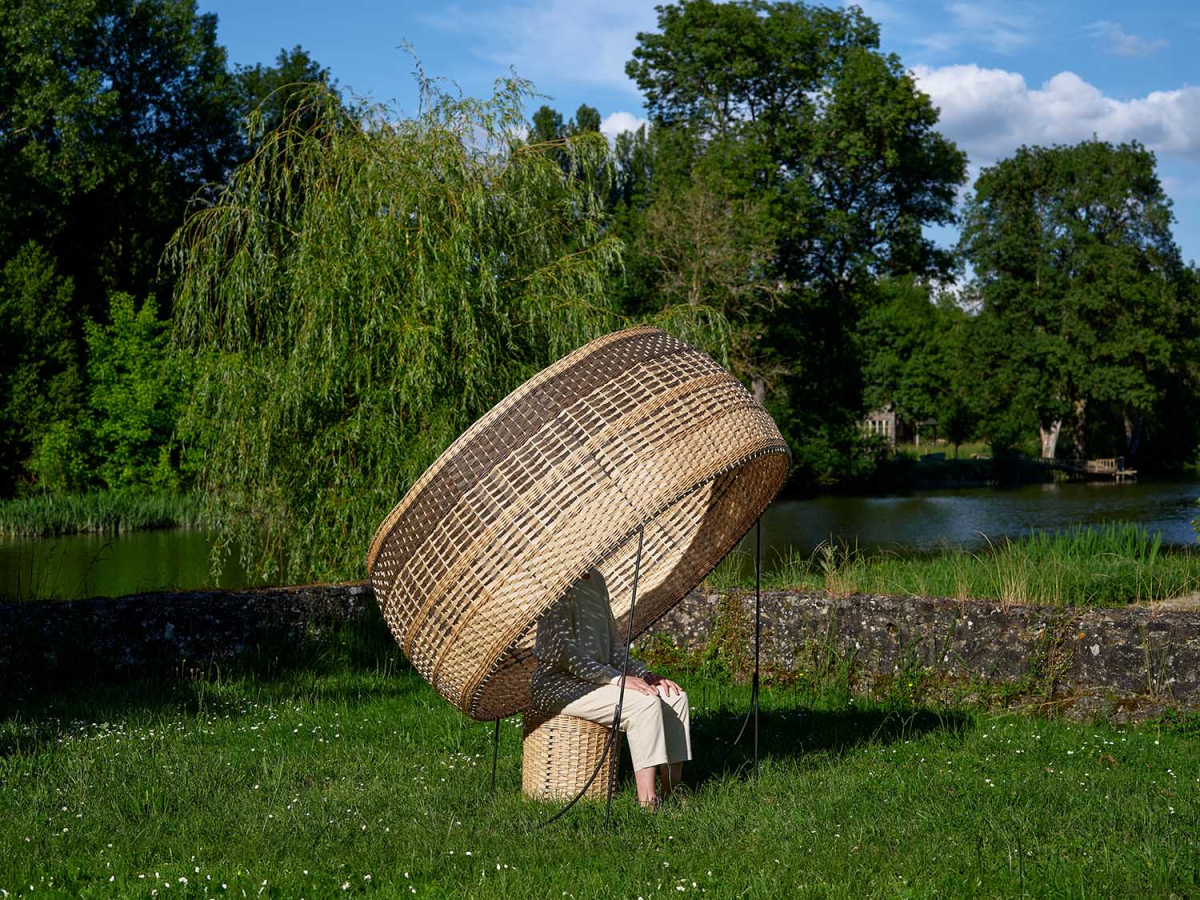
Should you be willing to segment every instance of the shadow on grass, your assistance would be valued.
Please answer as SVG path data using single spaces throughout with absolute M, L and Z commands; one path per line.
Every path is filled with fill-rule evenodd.
M 887 701 L 865 704 L 863 708 L 827 708 L 829 701 L 845 697 L 841 690 L 832 690 L 829 697 L 795 697 L 795 707 L 788 708 L 788 695 L 772 697 L 774 708 L 759 710 L 758 762 L 790 760 L 802 766 L 819 767 L 859 748 L 908 741 L 937 731 L 963 737 L 975 727 L 974 717 L 967 711 L 917 707 L 903 701 Z M 684 782 L 695 790 L 730 777 L 745 779 L 752 777 L 754 752 L 753 719 L 737 740 L 747 715 L 743 709 L 720 708 L 692 716 L 692 761 L 685 766 Z M 618 790 L 633 790 L 633 775 L 627 749 L 623 748 Z
M 27 678 L 0 692 L 0 758 L 46 750 L 97 723 L 136 723 L 168 711 L 192 716 L 239 702 L 270 704 L 302 699 L 307 702 L 349 702 L 368 696 L 404 701 L 431 690 L 409 666 L 380 616 L 267 635 L 227 662 L 179 662 L 172 667 L 102 667 L 96 661 L 64 654 L 36 678 Z M 842 683 L 802 694 L 765 687 L 759 725 L 759 759 L 790 757 L 818 760 L 838 755 L 863 744 L 904 740 L 936 730 L 964 731 L 971 725 L 969 715 L 913 707 L 905 702 L 868 704 L 865 708 L 847 708 L 848 688 Z M 724 681 L 681 674 L 680 681 L 696 683 L 704 709 L 693 712 L 693 760 L 687 780 L 695 785 L 749 770 L 755 738 L 750 727 L 730 752 L 744 720 L 747 689 Z M 628 769 L 628 754 L 623 752 L 623 769 Z
M 73 658 L 69 653 L 42 667 L 37 676 L 14 679 L 0 693 L 0 758 L 43 750 L 95 723 L 136 722 L 170 710 L 192 716 L 230 701 L 230 696 L 266 704 L 302 698 L 309 701 L 338 702 L 361 698 L 367 690 L 372 696 L 404 698 L 427 688 L 414 673 L 380 618 L 266 636 L 229 660 L 198 662 L 182 660 L 169 668 L 163 665 L 127 667 L 99 666 L 94 660 Z
M 882 745 L 910 740 L 934 732 L 947 732 L 962 736 L 973 727 L 973 717 L 958 711 L 888 705 L 858 709 L 835 710 L 823 709 L 819 706 L 759 711 L 758 759 L 805 758 L 817 765 L 866 745 Z M 735 746 L 744 719 L 744 715 L 716 713 L 699 717 L 693 722 L 691 780 L 698 784 L 732 774 L 749 777 L 753 767 L 754 744 L 753 719 Z

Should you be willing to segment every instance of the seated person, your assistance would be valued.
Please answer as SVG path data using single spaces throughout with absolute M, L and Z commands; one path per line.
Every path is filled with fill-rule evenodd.
M 537 667 L 533 680 L 533 702 L 542 711 L 560 713 L 611 726 L 619 694 L 625 647 L 619 637 L 604 577 L 593 567 L 539 620 L 535 648 Z M 651 809 L 670 796 L 672 788 L 680 783 L 683 762 L 691 759 L 688 696 L 674 682 L 651 673 L 641 662 L 629 657 L 620 729 L 625 733 L 633 765 L 640 803 Z M 655 776 L 660 776 L 662 797 L 656 793 Z

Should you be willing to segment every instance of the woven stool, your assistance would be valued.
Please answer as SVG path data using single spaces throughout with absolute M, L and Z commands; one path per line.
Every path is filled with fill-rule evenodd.
M 576 717 L 525 709 L 523 715 L 524 731 L 522 788 L 527 795 L 536 799 L 571 798 L 578 794 L 597 767 L 610 736 L 611 728 Z M 621 749 L 621 739 L 617 741 L 616 753 L 612 753 L 584 796 L 598 799 L 606 796 L 609 781 Z

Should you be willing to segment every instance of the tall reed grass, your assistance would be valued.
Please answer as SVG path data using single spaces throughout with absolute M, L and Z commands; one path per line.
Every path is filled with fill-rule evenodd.
M 0 534 L 15 536 L 44 537 L 78 533 L 115 533 L 143 529 L 179 527 L 198 527 L 205 524 L 200 497 L 192 494 L 163 494 L 133 495 L 108 492 L 93 492 L 79 495 L 33 495 L 0 502 Z
M 1187 548 L 1163 548 L 1161 535 L 1131 523 L 1111 523 L 1095 527 L 1078 526 L 1059 531 L 1039 531 L 1018 539 L 1001 538 L 979 552 L 950 548 L 929 558 L 906 558 L 887 552 L 867 553 L 856 546 L 830 539 L 809 555 L 791 553 L 766 564 L 764 585 L 774 588 L 791 587 L 825 591 L 838 596 L 865 593 L 995 600 L 1005 603 L 1093 606 L 1116 606 L 1180 597 L 1200 591 L 1200 555 Z M 745 559 L 729 558 L 709 578 L 712 587 L 748 587 Z

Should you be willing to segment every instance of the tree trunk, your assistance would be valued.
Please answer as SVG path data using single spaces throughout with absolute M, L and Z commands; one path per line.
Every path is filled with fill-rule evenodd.
M 1131 465 L 1136 461 L 1142 430 L 1142 419 L 1140 415 L 1136 415 L 1131 419 L 1127 411 L 1123 416 L 1126 444 L 1126 464 Z
M 1052 421 L 1048 428 L 1044 425 L 1040 426 L 1041 452 L 1042 458 L 1054 458 L 1056 453 L 1056 447 L 1062 424 L 1061 419 Z
M 1084 397 L 1073 402 L 1074 413 L 1073 434 L 1074 452 L 1079 459 L 1086 460 L 1087 456 L 1086 445 L 1087 441 L 1086 436 L 1086 407 L 1087 401 Z
M 751 379 L 752 385 L 752 392 L 754 397 L 761 405 L 765 406 L 766 392 L 766 386 L 765 379 L 760 375 L 753 375 Z

